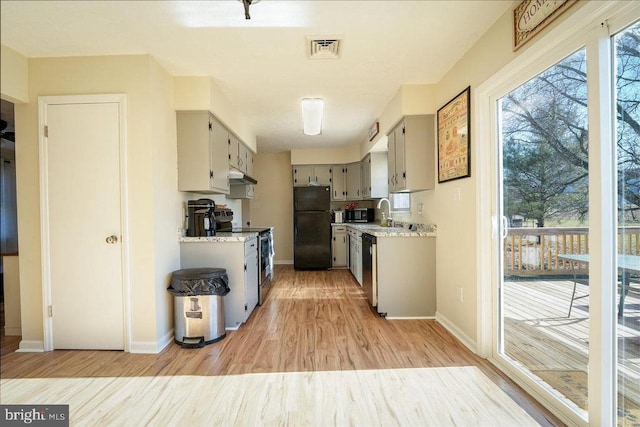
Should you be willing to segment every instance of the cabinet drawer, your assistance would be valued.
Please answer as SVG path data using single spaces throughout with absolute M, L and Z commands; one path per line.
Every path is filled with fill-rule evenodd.
M 257 249 L 258 241 L 256 237 L 252 237 L 251 239 L 245 241 L 245 256 L 250 253 L 253 252 L 257 252 Z

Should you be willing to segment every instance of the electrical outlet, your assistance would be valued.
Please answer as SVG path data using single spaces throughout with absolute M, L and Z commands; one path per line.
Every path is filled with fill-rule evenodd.
M 454 192 L 454 200 L 456 201 L 460 201 L 461 199 L 461 191 L 460 187 L 455 187 Z
M 456 298 L 458 302 L 462 303 L 463 301 L 463 289 L 462 287 L 458 287 L 456 290 Z

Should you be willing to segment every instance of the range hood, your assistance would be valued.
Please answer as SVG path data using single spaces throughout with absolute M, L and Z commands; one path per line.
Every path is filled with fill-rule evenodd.
M 257 184 L 257 180 L 234 168 L 230 168 L 229 173 L 230 185 L 253 185 Z

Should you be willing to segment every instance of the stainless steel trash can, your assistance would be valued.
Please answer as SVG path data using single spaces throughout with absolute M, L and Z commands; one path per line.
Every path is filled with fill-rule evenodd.
M 185 347 L 200 347 L 220 340 L 226 336 L 225 325 L 224 302 L 224 297 L 220 295 L 198 295 L 196 296 L 174 296 L 175 342 Z
M 174 297 L 174 341 L 186 348 L 198 348 L 220 340 L 226 336 L 224 308 L 224 297 L 229 291 L 227 274 L 225 269 L 215 268 L 181 269 L 173 273 L 171 284 L 167 289 Z

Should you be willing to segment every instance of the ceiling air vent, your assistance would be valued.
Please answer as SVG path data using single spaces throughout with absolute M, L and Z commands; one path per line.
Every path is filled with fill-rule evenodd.
M 337 37 L 307 37 L 308 49 L 307 51 L 309 59 L 339 59 L 341 39 Z

